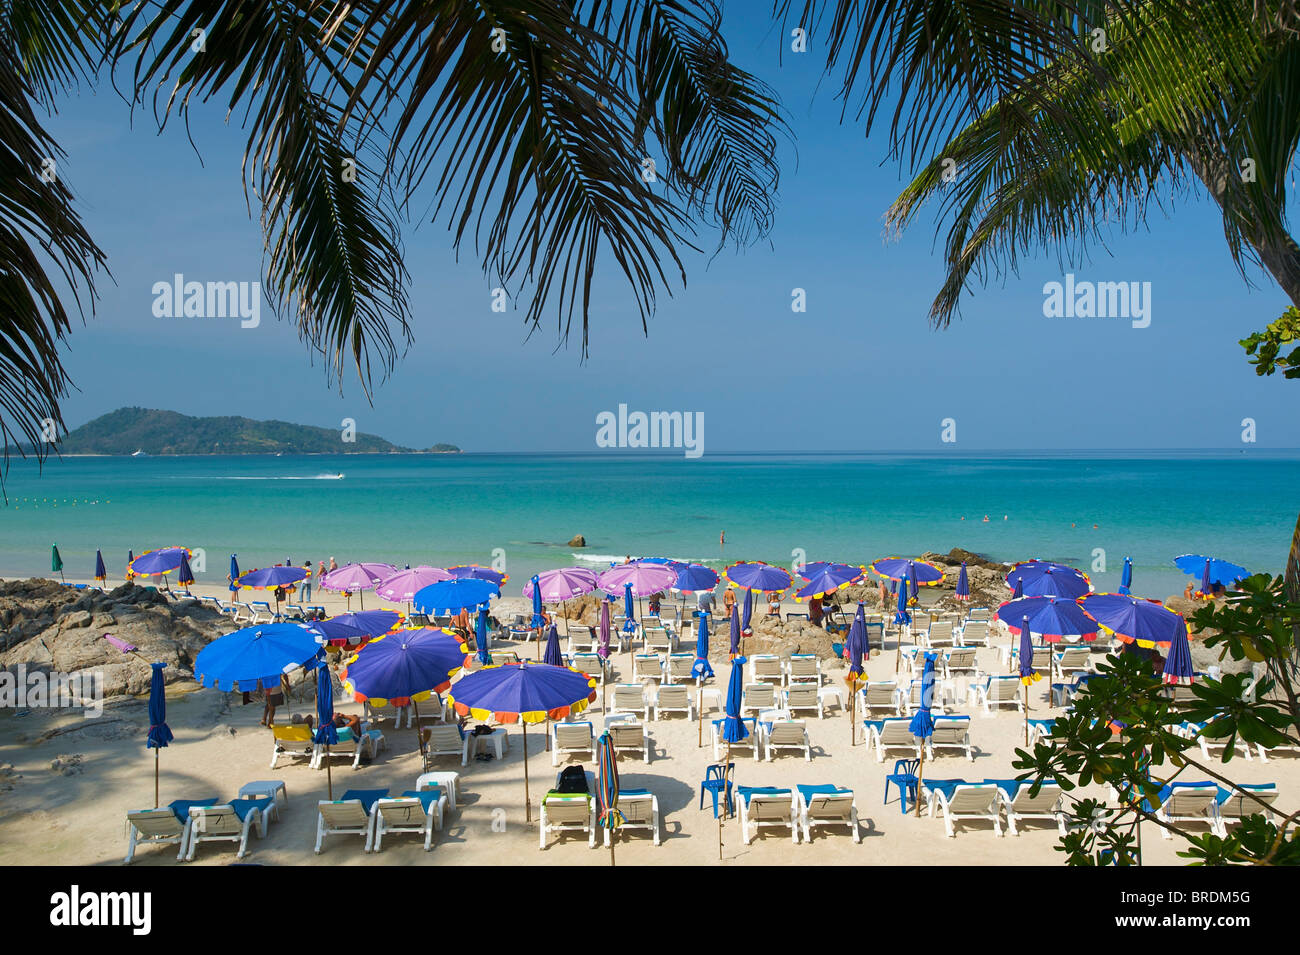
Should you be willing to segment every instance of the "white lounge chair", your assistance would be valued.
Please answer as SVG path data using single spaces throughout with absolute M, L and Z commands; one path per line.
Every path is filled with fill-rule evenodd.
M 192 861 L 198 846 L 202 843 L 216 841 L 232 841 L 238 843 L 237 860 L 246 856 L 248 839 L 253 826 L 257 826 L 259 838 L 265 837 L 267 825 L 267 815 L 264 810 L 273 800 L 270 796 L 252 800 L 240 800 L 244 814 L 242 819 L 234 806 L 229 803 L 210 806 L 191 806 L 189 826 L 190 831 L 186 861 Z
M 1273 816 L 1272 807 L 1279 795 L 1275 783 L 1265 784 L 1234 784 L 1233 791 L 1219 787 L 1217 791 L 1219 836 L 1226 836 L 1227 825 L 1240 823 L 1243 818 L 1257 814 L 1263 814 L 1265 818 L 1271 820 Z M 1265 806 L 1260 806 L 1260 801 L 1265 802 Z
M 595 741 L 593 723 L 586 721 L 577 722 L 557 722 L 552 724 L 551 736 L 552 734 L 551 749 L 553 766 L 558 766 L 561 757 L 567 758 L 585 754 L 595 761 Z
M 595 802 L 592 796 L 581 794 L 563 794 L 551 792 L 546 795 L 542 802 L 540 822 L 540 848 L 546 849 L 548 833 L 583 832 L 587 834 L 589 848 L 595 848 L 596 819 Z
M 1066 681 L 1070 676 L 1089 672 L 1093 669 L 1091 661 L 1091 652 L 1087 646 L 1074 646 L 1053 654 L 1052 659 L 1052 679 L 1060 681 Z
M 424 834 L 424 851 L 432 850 L 433 829 L 442 829 L 447 797 L 439 791 L 432 797 L 427 790 L 420 795 L 409 792 L 395 798 L 382 798 L 377 800 L 372 811 L 375 817 L 374 828 L 373 851 L 377 853 L 381 850 L 384 833 L 410 832 Z M 425 800 L 430 804 L 426 811 Z
M 650 721 L 650 705 L 643 685 L 635 683 L 633 684 L 619 684 L 614 686 L 611 712 L 625 712 L 639 715 L 642 721 Z
M 1252 760 L 1251 746 L 1235 735 L 1226 737 L 1211 737 L 1204 734 L 1210 723 L 1187 722 L 1180 725 L 1180 729 L 1183 735 L 1196 741 L 1199 745 L 1203 755 L 1208 759 L 1218 754 L 1225 752 L 1229 740 L 1235 740 L 1234 754 L 1242 754 L 1247 761 Z
M 275 769 L 280 758 L 306 758 L 312 766 L 315 762 L 315 746 L 311 729 L 304 724 L 291 724 L 271 727 L 273 739 L 273 754 L 270 761 L 270 768 Z
M 1162 793 L 1159 805 L 1154 808 L 1154 814 L 1158 820 L 1171 825 L 1179 823 L 1205 823 L 1217 834 L 1220 829 L 1217 785 L 1213 782 L 1197 783 L 1175 783 L 1168 785 Z M 1167 828 L 1161 827 L 1161 836 L 1166 839 L 1173 839 L 1173 834 Z M 1149 809 L 1151 804 L 1148 799 L 1145 803 Z
M 638 653 L 633 655 L 633 681 L 656 680 L 662 682 L 665 677 L 665 660 L 662 655 L 655 653 Z
M 317 831 L 314 853 L 320 855 L 326 835 L 348 834 L 364 836 L 365 843 L 363 851 L 368 853 L 372 850 L 374 830 L 374 815 L 368 810 L 359 795 L 349 790 L 337 801 L 322 800 L 318 802 L 318 814 Z
M 312 768 L 321 769 L 326 758 L 351 758 L 353 770 L 359 768 L 363 759 L 372 760 L 377 752 L 377 741 L 363 721 L 361 734 L 358 738 L 345 728 L 338 728 L 339 741 L 328 746 L 318 743 L 314 745 Z
M 457 724 L 428 726 L 420 731 L 425 744 L 424 763 L 426 771 L 435 759 L 442 757 L 460 757 L 462 766 L 468 765 L 471 734 L 464 733 Z
M 695 654 L 688 652 L 670 654 L 667 659 L 666 682 L 674 684 L 686 684 L 694 682 L 698 685 L 699 681 L 694 672 Z
M 766 683 L 750 683 L 745 685 L 742 696 L 741 715 L 751 715 L 761 710 L 774 708 L 777 706 L 776 687 Z
M 1023 686 L 1017 675 L 996 675 L 989 677 L 984 684 L 972 684 L 968 689 L 975 697 L 975 704 L 984 706 L 985 711 L 991 713 L 994 706 L 1013 706 L 1020 712 L 1023 708 L 1022 696 Z
M 897 695 L 897 683 L 893 681 L 869 681 L 859 692 L 859 702 L 864 716 L 869 716 L 874 711 L 880 709 L 887 710 L 895 715 L 899 715 L 899 709 Z
M 864 720 L 867 731 L 866 746 L 875 746 L 877 762 L 883 762 L 889 750 L 905 750 L 911 757 L 920 759 L 922 754 L 920 741 L 912 732 L 909 725 L 911 720 L 903 716 L 876 721 Z
M 576 652 L 571 655 L 571 665 L 576 669 L 596 679 L 600 685 L 605 683 L 607 673 L 605 661 L 597 652 Z
M 757 654 L 750 657 L 750 684 L 771 683 L 778 687 L 784 685 L 785 679 L 785 671 L 781 658 L 774 654 Z
M 184 857 L 188 845 L 190 818 L 183 823 L 171 808 L 159 808 L 127 812 L 128 840 L 128 849 L 125 859 L 125 864 L 131 864 L 138 845 L 178 845 L 177 862 Z
M 629 830 L 642 829 L 651 831 L 654 845 L 658 847 L 661 843 L 660 822 L 660 812 L 657 796 L 646 791 L 638 790 L 625 790 L 620 792 L 617 804 L 618 810 L 623 813 L 624 821 L 614 832 L 615 836 Z M 604 829 L 603 844 L 608 847 L 611 841 L 611 830 Z
M 681 713 L 691 720 L 695 720 L 695 704 L 691 701 L 687 686 L 680 684 L 664 684 L 659 687 L 654 703 L 655 720 L 661 720 L 665 713 Z
M 991 644 L 991 631 L 987 620 L 972 620 L 967 621 L 960 633 L 960 645 L 971 646 L 982 645 L 988 648 Z
M 811 710 L 815 711 L 817 718 L 821 719 L 823 715 L 823 704 L 819 686 L 812 683 L 791 683 L 785 691 L 785 708 L 792 713 L 796 710 Z
M 808 683 L 820 687 L 822 680 L 821 660 L 816 654 L 791 654 L 787 664 L 787 684 Z
M 930 648 L 947 647 L 954 645 L 954 632 L 953 623 L 948 620 L 935 620 L 930 625 L 926 635 L 926 643 Z
M 794 797 L 789 789 L 755 789 L 748 787 L 737 787 L 736 792 L 744 844 L 749 844 L 761 828 L 790 828 L 792 843 L 799 844 L 799 820 Z
M 999 785 L 999 796 L 1006 815 L 1008 832 L 1013 836 L 1019 836 L 1018 824 L 1030 819 L 1046 819 L 1056 822 L 1060 836 L 1066 835 L 1066 813 L 1062 811 L 1063 789 L 1053 781 L 1044 781 L 1037 795 L 1030 795 L 1033 786 L 1029 780 Z
M 996 783 L 959 783 L 948 792 L 943 789 L 926 787 L 930 792 L 928 813 L 933 817 L 936 805 L 942 809 L 946 835 L 955 838 L 955 823 L 968 820 L 990 821 L 993 825 L 995 836 L 1002 837 L 1000 812 L 1001 798 Z
M 749 732 L 746 738 L 729 744 L 730 753 L 733 757 L 742 752 L 747 751 L 757 760 L 760 756 L 759 741 L 759 735 L 756 717 L 742 717 L 742 723 Z M 722 739 L 722 731 L 725 718 L 711 720 L 710 730 L 714 756 L 715 761 L 723 759 L 729 745 Z
M 953 717 L 947 716 L 936 716 L 934 720 L 932 735 L 926 740 L 927 758 L 934 759 L 937 750 L 956 750 L 965 754 L 968 760 L 973 762 L 973 753 L 970 738 L 970 718 L 966 716 Z
M 802 752 L 806 761 L 811 761 L 811 746 L 805 723 L 801 720 L 789 720 L 777 721 L 767 724 L 760 720 L 759 724 L 766 753 L 766 760 L 770 762 L 773 758 L 774 750 L 781 749 L 790 749 Z
M 957 675 L 969 676 L 978 680 L 980 673 L 976 657 L 976 648 L 969 646 L 958 646 L 947 649 L 940 659 L 943 680 L 951 680 Z
M 413 715 L 410 707 L 400 707 L 389 704 L 381 706 L 375 706 L 368 701 L 363 704 L 364 712 L 364 717 L 367 723 L 382 720 L 393 720 L 393 729 L 401 729 L 404 720 L 408 728 L 413 725 Z
M 861 839 L 858 823 L 858 816 L 853 791 L 832 786 L 798 786 L 797 791 L 797 809 L 805 843 L 811 843 L 811 830 L 814 826 L 845 825 L 849 827 L 854 843 L 860 843 Z
M 642 722 L 619 722 L 609 724 L 606 729 L 610 736 L 610 741 L 616 754 L 626 753 L 637 754 L 648 764 L 652 757 L 652 742 Z

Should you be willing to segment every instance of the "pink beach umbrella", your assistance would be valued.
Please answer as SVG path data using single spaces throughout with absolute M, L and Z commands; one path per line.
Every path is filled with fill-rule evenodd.
M 381 598 L 390 602 L 409 603 L 417 592 L 423 588 L 442 581 L 454 579 L 454 575 L 445 569 L 422 565 L 412 569 L 408 568 L 394 573 L 379 582 L 375 586 L 375 592 Z
M 590 569 L 581 567 L 567 567 L 543 572 L 537 575 L 542 601 L 548 603 L 560 603 L 564 605 L 567 601 L 592 592 L 597 589 L 597 580 L 595 572 Z M 534 592 L 534 586 L 531 580 L 523 588 L 523 595 L 531 599 Z M 568 633 L 567 606 L 562 609 L 566 624 L 566 637 Z
M 635 561 L 630 563 L 616 566 L 598 576 L 597 581 L 599 588 L 607 593 L 625 592 L 626 585 L 631 585 L 633 595 L 639 598 L 671 589 L 677 581 L 678 570 L 670 565 Z
M 350 593 L 355 591 L 360 595 L 362 609 L 364 609 L 363 591 L 373 589 L 380 582 L 396 573 L 396 568 L 389 564 L 374 562 L 358 562 L 345 565 L 325 574 L 319 585 L 324 589 Z

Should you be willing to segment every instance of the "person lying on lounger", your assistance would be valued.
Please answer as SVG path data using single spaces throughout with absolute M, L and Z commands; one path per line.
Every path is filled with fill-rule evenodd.
M 336 728 L 345 728 L 350 729 L 354 738 L 360 739 L 361 733 L 361 722 L 359 716 L 340 713 L 335 713 L 333 721 Z M 308 729 L 314 731 L 315 715 L 309 714 L 303 719 Z

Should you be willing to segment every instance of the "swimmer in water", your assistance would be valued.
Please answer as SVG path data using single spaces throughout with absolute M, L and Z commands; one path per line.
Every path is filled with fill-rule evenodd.
M 989 522 L 990 520 L 989 516 L 986 514 L 983 519 L 983 522 Z

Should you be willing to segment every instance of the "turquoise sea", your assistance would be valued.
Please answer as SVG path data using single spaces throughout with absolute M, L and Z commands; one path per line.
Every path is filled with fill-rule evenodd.
M 1125 555 L 1135 560 L 1135 592 L 1160 597 L 1182 590 L 1185 580 L 1170 562 L 1175 555 L 1197 551 L 1227 558 L 1254 570 L 1281 573 L 1300 502 L 1300 452 L 1180 452 L 1145 455 L 1052 453 L 924 456 L 900 454 L 713 455 L 693 461 L 676 456 L 589 454 L 67 458 L 44 465 L 15 460 L 6 481 L 7 505 L 0 510 L 0 577 L 49 575 L 50 544 L 58 543 L 69 577 L 90 578 L 96 549 L 102 549 L 112 582 L 120 581 L 128 552 L 181 543 L 205 552 L 200 581 L 223 582 L 232 551 L 245 569 L 290 560 L 383 560 L 401 565 L 505 562 L 511 595 L 537 570 L 587 561 L 599 568 L 628 555 L 700 560 L 718 566 L 740 559 L 760 559 L 787 566 L 800 559 L 866 562 L 878 557 L 963 547 L 1003 561 L 1036 557 L 1066 561 L 1090 573 L 1099 589 L 1114 589 Z M 578 533 L 588 540 L 584 552 L 565 544 Z

